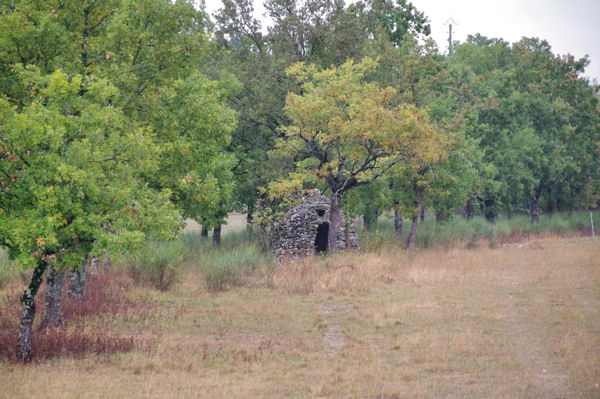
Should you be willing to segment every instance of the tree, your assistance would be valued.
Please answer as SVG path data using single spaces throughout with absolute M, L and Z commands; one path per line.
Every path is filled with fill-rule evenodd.
M 364 54 L 364 48 L 369 38 L 369 32 L 367 28 L 368 16 L 355 10 L 353 4 L 346 7 L 343 1 L 337 0 L 267 0 L 264 5 L 273 23 L 269 28 L 268 40 L 275 56 L 283 58 L 287 67 L 295 62 L 313 63 L 325 68 L 334 65 L 339 66 L 348 59 L 360 59 Z
M 394 210 L 395 218 L 396 236 L 401 237 L 402 217 L 412 217 L 412 224 L 407 240 L 409 248 L 413 245 L 418 223 L 418 216 L 423 214 L 425 206 L 434 206 L 439 217 L 446 217 L 452 208 L 462 205 L 465 201 L 476 174 L 469 165 L 475 147 L 464 138 L 465 117 L 471 110 L 471 106 L 464 106 L 461 98 L 468 89 L 449 72 L 447 59 L 440 55 L 434 42 L 430 40 L 421 43 L 410 35 L 405 35 L 399 46 L 383 40 L 374 40 L 372 50 L 381 54 L 381 64 L 374 74 L 377 80 L 393 86 L 398 91 L 397 102 L 410 104 L 428 114 L 431 123 L 435 128 L 431 132 L 430 156 L 423 157 L 415 156 L 411 161 L 411 166 L 401 165 L 390 170 L 386 187 L 389 207 Z M 437 158 L 431 155 L 437 153 Z
M 525 38 L 511 46 L 502 40 L 490 39 L 477 35 L 458 47 L 452 62 L 460 64 L 463 70 L 470 70 L 463 75 L 471 82 L 478 102 L 476 116 L 469 121 L 468 135 L 477 140 L 485 154 L 483 161 L 488 165 L 480 194 L 480 200 L 487 218 L 492 222 L 499 210 L 529 210 L 533 223 L 539 219 L 540 203 L 545 204 L 546 210 L 571 208 L 589 196 L 594 189 L 586 190 L 594 180 L 589 172 L 596 169 L 597 152 L 592 144 L 597 131 L 594 127 L 597 116 L 597 87 L 591 86 L 587 80 L 579 76 L 587 64 L 587 59 L 576 60 L 572 57 L 558 57 L 553 54 L 548 43 L 542 40 Z
M 1 131 L 0 182 L 3 194 L 0 201 L 0 242 L 19 263 L 22 268 L 34 268 L 32 280 L 21 298 L 23 310 L 17 357 L 23 361 L 30 357 L 32 325 L 35 314 L 34 299 L 46 269 L 68 270 L 81 264 L 87 255 L 105 249 L 118 253 L 140 242 L 148 235 L 163 238 L 172 237 L 182 223 L 168 199 L 169 191 L 160 193 L 148 189 L 141 178 L 139 170 L 156 168 L 154 144 L 137 129 L 132 129 L 120 111 L 107 104 L 116 89 L 104 80 L 86 82 L 86 95 L 78 96 L 83 80 L 79 74 L 69 78 L 59 70 L 50 76 L 24 70 L 21 74 L 23 82 L 38 93 L 34 101 L 21 109 L 14 108 L 4 97 L 0 102 L 3 123 Z M 109 224 L 114 234 L 107 234 L 104 227 Z
M 379 178 L 395 165 L 420 155 L 431 157 L 425 143 L 430 144 L 433 129 L 425 112 L 420 111 L 411 105 L 393 105 L 396 93 L 391 87 L 381 88 L 365 80 L 365 73 L 376 68 L 376 61 L 366 58 L 360 63 L 347 62 L 340 67 L 320 70 L 316 66 L 299 63 L 290 68 L 287 72 L 302 82 L 302 94 L 288 94 L 285 110 L 292 121 L 291 125 L 284 128 L 285 138 L 278 141 L 278 155 L 295 160 L 295 175 L 309 184 L 324 184 L 331 194 L 328 248 L 336 248 L 336 239 L 340 224 L 340 201 L 345 192 L 355 187 L 368 184 Z
M 351 58 L 358 60 L 365 55 L 372 35 L 378 32 L 383 40 L 388 38 L 380 25 L 384 19 L 390 22 L 396 38 L 406 33 L 401 30 L 424 32 L 425 27 L 413 22 L 418 20 L 424 23 L 424 18 L 412 5 L 401 2 L 397 5 L 390 2 L 353 3 L 346 7 L 342 1 L 332 0 L 270 0 L 266 2 L 266 10 L 272 22 L 267 34 L 263 34 L 262 24 L 254 16 L 252 2 L 247 0 L 225 0 L 222 8 L 216 14 L 216 41 L 220 46 L 212 52 L 212 61 L 204 69 L 213 77 L 220 77 L 224 71 L 236 77 L 241 83 L 241 89 L 232 93 L 229 104 L 239 113 L 239 126 L 233 133 L 229 151 L 236 153 L 237 163 L 234 169 L 236 188 L 235 209 L 247 211 L 250 222 L 258 195 L 258 188 L 281 176 L 277 169 L 268 163 L 267 153 L 274 148 L 275 139 L 281 135 L 279 128 L 290 123 L 283 110 L 287 93 L 299 89 L 285 72 L 285 68 L 298 61 L 315 64 L 321 67 L 339 66 Z
M 365 16 L 367 21 L 367 31 L 373 35 L 377 34 L 379 29 L 382 29 L 390 42 L 397 46 L 401 46 L 406 36 L 419 36 L 417 35 L 429 36 L 431 32 L 428 18 L 411 3 L 404 0 L 365 0 L 357 3 L 351 6 L 352 10 Z
M 238 126 L 232 133 L 232 139 L 226 150 L 235 156 L 235 163 L 232 169 L 236 188 L 232 200 L 233 208 L 248 213 L 249 226 L 252 221 L 255 205 L 258 198 L 258 188 L 270 180 L 274 172 L 268 164 L 267 152 L 273 149 L 275 137 L 279 135 L 278 127 L 287 122 L 283 109 L 286 93 L 292 89 L 292 82 L 284 73 L 285 64 L 283 60 L 275 56 L 270 49 L 270 44 L 263 35 L 261 23 L 253 17 L 252 2 L 245 0 L 225 0 L 223 8 L 216 13 L 216 43 L 202 68 L 210 77 L 223 79 L 226 75 L 232 76 L 240 83 L 236 90 L 229 91 L 228 102 L 238 113 Z
M 0 16 L 0 82 L 4 125 L 0 130 L 3 180 L 2 217 L 0 243 L 26 267 L 34 267 L 34 277 L 23 297 L 23 326 L 18 355 L 22 360 L 28 358 L 34 307 L 33 300 L 46 268 L 48 281 L 58 297 L 47 310 L 59 315 L 61 278 L 55 276 L 68 268 L 78 269 L 88 254 L 108 248 L 117 253 L 147 237 L 170 238 L 181 225 L 181 214 L 198 217 L 201 202 L 210 202 L 216 168 L 232 164 L 214 162 L 220 150 L 229 143 L 229 133 L 235 126 L 235 113 L 223 104 L 230 85 L 226 82 L 212 82 L 198 73 L 199 59 L 206 41 L 204 14 L 187 1 L 146 0 L 142 2 L 101 0 L 84 2 L 12 2 L 10 8 Z M 57 324 L 60 317 L 47 317 L 50 324 Z

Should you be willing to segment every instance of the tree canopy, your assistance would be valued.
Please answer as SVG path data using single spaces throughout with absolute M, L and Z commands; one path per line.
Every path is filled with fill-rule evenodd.
M 407 246 L 412 246 L 420 212 L 433 208 L 439 223 L 459 212 L 470 218 L 478 211 L 493 223 L 498 213 L 530 213 L 533 223 L 545 212 L 598 207 L 600 200 L 600 86 L 583 75 L 590 59 L 554 54 L 548 41 L 526 37 L 515 43 L 476 35 L 454 45 L 452 54 L 442 54 L 431 39 L 428 17 L 407 0 L 364 0 L 347 4 L 340 0 L 267 0 L 264 5 L 271 24 L 265 26 L 255 17 L 251 0 L 225 0 L 212 22 L 201 5 L 189 0 L 10 0 L 0 0 L 0 244 L 21 267 L 35 270 L 22 299 L 23 311 L 19 358 L 28 359 L 35 306 L 33 300 L 45 275 L 77 269 L 88 256 L 108 249 L 115 256 L 148 240 L 175 238 L 187 217 L 218 230 L 231 210 L 247 212 L 250 222 L 257 207 L 266 219 L 292 204 L 297 192 L 317 187 L 331 197 L 329 248 L 334 248 L 342 211 L 353 217 L 362 213 L 366 225 L 384 210 L 394 211 L 398 238 L 403 217 L 413 218 Z
M 332 197 L 331 216 L 336 217 L 334 210 L 339 211 L 339 202 L 344 193 L 353 188 L 373 182 L 401 162 L 407 162 L 417 160 L 430 161 L 439 159 L 438 145 L 441 141 L 426 113 L 409 104 L 396 105 L 396 91 L 390 87 L 381 88 L 365 79 L 365 74 L 376 68 L 376 61 L 366 57 L 361 63 L 356 64 L 350 61 L 337 68 L 323 70 L 300 63 L 290 68 L 287 72 L 302 82 L 302 94 L 288 94 L 285 110 L 293 123 L 283 129 L 285 135 L 277 144 L 278 155 L 295 161 L 293 178 L 313 184 L 321 184 L 327 187 Z M 330 224 L 329 246 L 334 249 L 338 221 L 331 219 Z
M 34 298 L 46 269 L 51 273 L 78 268 L 88 254 L 108 249 L 114 255 L 136 246 L 148 238 L 171 239 L 181 230 L 183 217 L 199 217 L 200 211 L 231 195 L 231 187 L 217 191 L 215 186 L 228 187 L 218 179 L 232 180 L 223 170 L 230 170 L 232 161 L 221 155 L 221 149 L 229 143 L 229 133 L 235 128 L 236 114 L 224 104 L 231 83 L 210 81 L 200 73 L 200 60 L 207 42 L 205 14 L 188 1 L 149 0 L 142 2 L 105 0 L 83 2 L 14 1 L 0 13 L 0 116 L 0 243 L 22 268 L 34 268 L 33 277 L 22 298 L 24 312 L 17 356 L 25 360 L 30 356 L 32 323 L 35 312 Z

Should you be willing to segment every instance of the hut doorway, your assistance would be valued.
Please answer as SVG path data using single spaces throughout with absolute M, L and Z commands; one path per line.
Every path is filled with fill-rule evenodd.
M 315 252 L 318 254 L 327 252 L 328 248 L 328 241 L 329 223 L 323 223 L 318 225 L 316 238 L 315 239 Z

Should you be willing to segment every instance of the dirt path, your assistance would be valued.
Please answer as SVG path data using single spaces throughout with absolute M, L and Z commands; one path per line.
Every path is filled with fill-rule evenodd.
M 504 269 L 502 273 L 502 282 L 505 286 L 507 295 L 503 311 L 509 336 L 512 336 L 514 355 L 522 365 L 524 372 L 524 382 L 532 397 L 546 399 L 578 398 L 575 383 L 570 378 L 568 370 L 553 351 L 553 342 L 548 341 L 553 332 L 548 322 L 538 320 L 544 315 L 538 314 L 541 304 L 546 311 L 554 306 L 578 308 L 588 308 L 592 306 L 600 306 L 600 300 L 588 291 L 593 289 L 593 282 L 582 279 L 585 273 L 579 273 L 567 267 L 552 269 L 552 265 L 540 264 L 533 267 L 511 266 Z M 568 297 L 554 297 L 552 292 L 559 291 L 563 294 L 568 291 Z M 586 299 L 580 299 L 581 294 Z
M 507 322 L 510 326 L 513 337 L 515 356 L 526 370 L 524 377 L 529 385 L 534 398 L 547 399 L 562 399 L 577 397 L 570 389 L 568 375 L 561 369 L 560 365 L 553 361 L 552 357 L 548 350 L 538 329 L 532 322 L 531 317 L 525 312 L 527 304 L 521 302 L 518 295 L 512 295 L 508 296 L 507 315 Z
M 340 319 L 346 317 L 350 311 L 352 306 L 349 304 L 341 304 L 343 305 L 329 306 L 320 306 L 320 313 L 324 316 L 327 327 L 323 335 L 323 342 L 326 353 L 330 356 L 335 355 L 339 349 L 345 344 L 345 338 L 340 326 Z

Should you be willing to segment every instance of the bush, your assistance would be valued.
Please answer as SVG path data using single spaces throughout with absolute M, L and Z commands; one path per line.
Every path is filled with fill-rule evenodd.
M 137 281 L 149 281 L 153 287 L 162 291 L 168 290 L 176 281 L 181 271 L 181 267 L 186 257 L 188 250 L 184 243 L 180 241 L 163 242 L 159 241 L 149 241 L 146 246 L 136 258 L 128 262 L 128 270 L 132 278 Z
M 154 343 L 148 340 L 142 340 L 132 337 L 115 336 L 108 330 L 108 324 L 101 321 L 105 315 L 112 321 L 117 314 L 119 319 L 128 320 L 140 317 L 147 317 L 149 311 L 146 304 L 137 304 L 122 294 L 129 290 L 131 282 L 121 274 L 104 272 L 100 274 L 88 276 L 85 300 L 70 298 L 63 293 L 62 314 L 62 322 L 58 328 L 34 328 L 32 343 L 32 353 L 34 360 L 49 359 L 59 357 L 82 358 L 90 354 L 111 354 L 136 350 L 149 351 Z M 19 300 L 21 291 L 16 287 L 4 296 L 0 296 L 0 360 L 16 361 L 15 350 L 17 344 L 22 307 Z M 36 306 L 38 315 L 43 315 L 45 306 L 45 287 L 42 288 L 36 297 Z M 91 324 L 94 328 L 87 328 Z
M 185 252 L 184 258 L 186 262 L 192 262 L 196 260 L 199 254 L 211 249 L 212 243 L 211 238 L 202 237 L 200 232 L 190 232 L 181 234 L 177 240 L 179 244 L 183 245 Z

